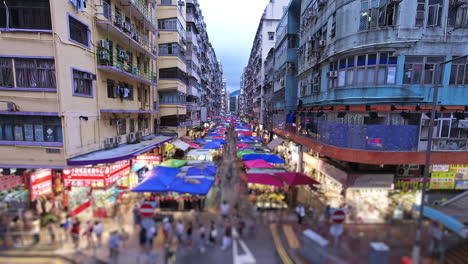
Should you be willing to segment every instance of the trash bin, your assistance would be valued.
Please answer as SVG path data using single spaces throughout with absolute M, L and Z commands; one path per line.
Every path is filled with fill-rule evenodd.
M 371 242 L 369 245 L 369 254 L 368 263 L 371 264 L 388 264 L 389 262 L 389 253 L 390 249 L 389 248 L 385 243 L 381 242 Z

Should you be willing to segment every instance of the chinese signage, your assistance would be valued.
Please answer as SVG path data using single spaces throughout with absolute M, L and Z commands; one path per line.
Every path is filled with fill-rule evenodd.
M 108 166 L 96 167 L 88 167 L 67 169 L 63 170 L 64 183 L 66 186 L 81 187 L 106 187 L 116 182 L 123 176 L 129 173 L 130 166 L 129 162 L 120 162 Z
M 435 172 L 431 174 L 430 187 L 430 189 L 454 189 L 455 185 L 455 173 L 451 172 Z
M 434 172 L 448 172 L 450 168 L 450 165 L 446 164 L 434 164 L 433 166 L 432 164 L 432 169 L 429 171 Z
M 52 173 L 51 169 L 45 169 L 47 170 L 43 170 L 36 172 L 30 174 L 30 189 L 31 199 L 34 199 L 41 195 L 47 194 L 52 192 Z
M 143 165 L 154 164 L 159 164 L 161 161 L 161 156 L 159 155 L 140 155 L 131 161 L 135 164 Z
M 432 165 L 431 182 L 431 189 L 453 189 L 464 190 L 468 189 L 468 164 L 453 164 L 449 165 Z
M 395 189 L 400 189 L 405 191 L 412 190 L 418 190 L 422 189 L 423 179 L 422 177 L 416 177 L 414 178 L 397 178 L 395 181 Z M 427 179 L 426 182 L 430 182 L 430 179 Z M 426 188 L 427 190 L 427 186 L 426 184 Z
M 23 183 L 23 179 L 21 176 L 13 175 L 10 175 L 6 176 L 0 177 L 0 191 L 8 190 L 8 189 L 19 186 L 20 185 Z

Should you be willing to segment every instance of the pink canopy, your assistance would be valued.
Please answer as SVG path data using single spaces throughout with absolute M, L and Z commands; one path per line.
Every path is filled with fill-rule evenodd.
M 226 127 L 219 127 L 216 129 L 221 130 L 226 130 Z
M 250 169 L 253 168 L 274 168 L 275 166 L 270 164 L 264 160 L 258 159 L 256 160 L 244 161 L 243 163 L 246 167 Z
M 239 143 L 241 144 L 237 144 L 238 149 L 239 148 L 247 146 L 250 146 L 250 144 L 244 143 Z
M 197 149 L 200 149 L 202 147 L 198 145 L 199 144 L 191 143 L 187 143 L 191 146 L 190 147 Z
M 213 136 L 213 138 L 223 139 L 226 137 L 222 136 Z
M 284 186 L 282 182 L 272 175 L 271 174 L 261 173 L 249 173 L 248 176 L 248 182 L 251 183 L 259 184 L 276 186 L 278 187 L 282 187 Z
M 250 131 L 240 131 L 236 133 L 250 136 L 254 133 Z
M 315 184 L 319 184 L 320 183 L 316 181 L 309 177 L 303 173 L 297 172 L 284 172 L 282 173 L 275 173 L 274 175 L 285 182 L 290 186 L 303 185 Z

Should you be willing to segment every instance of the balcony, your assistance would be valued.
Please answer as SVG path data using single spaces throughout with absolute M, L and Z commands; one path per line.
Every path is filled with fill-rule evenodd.
M 127 11 L 127 13 L 136 15 L 137 14 L 143 18 L 142 20 L 146 26 L 146 27 L 150 28 L 154 31 L 157 31 L 158 27 L 157 26 L 157 20 L 155 16 L 151 13 L 151 9 L 149 9 L 147 4 L 145 0 L 128 0 L 129 4 L 125 5 L 121 4 L 121 8 Z
M 149 85 L 153 85 L 157 83 L 157 75 L 155 72 L 151 72 L 147 70 L 142 70 L 140 65 L 135 64 L 130 61 L 128 56 L 126 52 L 114 52 L 110 50 L 103 48 L 98 48 L 97 57 L 98 69 L 111 73 L 124 77 L 128 77 L 132 79 Z
M 434 139 L 432 147 L 433 152 L 434 151 L 468 151 L 468 139 L 466 138 L 448 138 L 450 139 L 444 138 L 436 138 L 438 139 Z
M 122 18 L 118 16 L 109 16 L 109 19 L 97 19 L 96 21 L 97 27 L 107 32 L 109 36 L 123 43 L 129 43 L 130 48 L 144 54 L 152 59 L 157 60 L 157 46 L 150 44 L 148 38 L 145 34 L 140 32 L 132 25 L 124 26 L 122 22 Z

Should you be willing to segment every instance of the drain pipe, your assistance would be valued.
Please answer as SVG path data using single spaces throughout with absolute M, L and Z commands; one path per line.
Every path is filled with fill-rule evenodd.
M 8 5 L 7 5 L 5 0 L 3 2 L 3 3 L 6 9 L 6 28 L 8 32 L 9 29 L 9 10 Z

